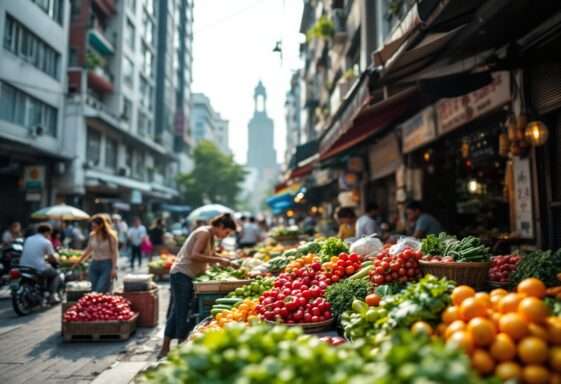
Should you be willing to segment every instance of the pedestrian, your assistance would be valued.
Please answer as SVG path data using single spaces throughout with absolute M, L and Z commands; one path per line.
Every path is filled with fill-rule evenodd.
M 431 215 L 423 211 L 422 204 L 418 201 L 411 201 L 406 206 L 406 212 L 408 221 L 412 228 L 412 235 L 420 240 L 430 234 L 438 234 L 443 231 L 443 229 L 439 221 Z
M 201 226 L 193 231 L 182 246 L 170 271 L 170 283 L 171 293 L 169 311 L 164 334 L 164 338 L 159 357 L 165 357 L 169 351 L 171 340 L 176 338 L 179 343 L 183 342 L 191 330 L 188 325 L 187 318 L 193 298 L 193 279 L 205 272 L 208 264 L 220 264 L 226 266 L 231 265 L 229 259 L 217 256 L 214 247 L 215 239 L 224 239 L 236 230 L 236 224 L 230 214 L 223 214 L 211 220 L 210 225 Z
M 51 243 L 52 243 L 55 250 L 57 250 L 62 247 L 61 235 L 61 231 L 58 229 L 53 229 L 51 237 Z
M 153 256 L 159 256 L 162 251 L 164 247 L 164 235 L 166 231 L 164 219 L 158 218 L 153 224 L 148 232 L 149 238 L 152 244 L 152 251 L 149 255 L 149 260 L 151 261 Z
M 66 245 L 70 248 L 75 249 L 82 249 L 84 244 L 85 238 L 79 226 L 75 223 L 69 223 L 64 230 L 64 237 Z
M 353 208 L 349 207 L 339 207 L 336 211 L 335 215 L 339 225 L 338 238 L 345 239 L 355 237 L 355 229 L 356 215 Z
M 118 244 L 120 252 L 126 252 L 126 248 L 128 233 L 128 227 L 126 222 L 122 219 L 121 215 L 117 214 L 113 214 L 112 218 L 113 222 L 114 228 L 117 234 Z
M 60 277 L 58 271 L 49 263 L 56 263 L 55 251 L 50 240 L 52 228 L 49 224 L 40 224 L 37 229 L 37 233 L 27 238 L 24 243 L 20 265 L 24 267 L 29 267 L 35 269 L 41 277 L 46 278 L 50 294 L 49 299 L 49 304 L 55 304 L 61 301 L 57 294 L 58 287 L 61 283 Z M 48 262 L 44 260 L 47 257 Z
M 359 238 L 376 234 L 380 235 L 381 233 L 379 219 L 379 206 L 375 203 L 371 203 L 367 205 L 364 214 L 359 217 L 356 223 L 356 237 Z
M 81 263 L 91 257 L 92 260 L 89 266 L 89 278 L 94 292 L 107 293 L 111 293 L 112 280 L 117 278 L 118 262 L 119 254 L 117 236 L 113 229 L 110 217 L 106 214 L 95 214 L 90 221 L 91 230 L 87 247 L 80 259 L 74 266 L 82 265 Z
M 22 231 L 21 224 L 18 222 L 14 222 L 10 224 L 9 228 L 4 231 L 2 235 L 2 247 L 6 247 L 12 244 L 12 242 L 19 238 L 21 238 L 23 234 L 22 235 Z
M 132 270 L 134 270 L 134 263 L 135 259 L 138 259 L 138 266 L 141 267 L 142 261 L 142 253 L 141 246 L 143 242 L 147 236 L 147 232 L 139 217 L 133 217 L 132 227 L 128 230 L 128 240 L 130 244 L 130 265 Z
M 252 248 L 260 241 L 261 233 L 260 229 L 257 224 L 255 217 L 250 217 L 248 221 L 244 222 L 241 233 L 239 243 L 240 248 Z

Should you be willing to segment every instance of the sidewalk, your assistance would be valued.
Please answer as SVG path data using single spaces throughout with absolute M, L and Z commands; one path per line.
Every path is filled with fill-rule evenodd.
M 17 317 L 13 311 L 10 299 L 0 299 L 0 383 L 7 384 L 37 383 L 44 384 L 62 384 L 109 383 L 113 384 L 126 383 L 144 366 L 155 361 L 162 335 L 169 295 L 169 283 L 160 283 L 159 297 L 160 305 L 160 325 L 154 329 L 140 328 L 127 342 L 73 343 L 64 343 L 61 334 L 61 310 L 59 305 L 24 317 Z M 121 258 L 120 278 L 130 271 L 122 269 L 128 260 Z M 146 262 L 141 271 L 146 272 Z

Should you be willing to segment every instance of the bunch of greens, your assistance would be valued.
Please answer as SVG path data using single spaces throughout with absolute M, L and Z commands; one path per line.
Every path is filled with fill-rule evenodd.
M 322 262 L 327 262 L 332 256 L 337 256 L 341 253 L 349 251 L 349 248 L 345 242 L 341 239 L 337 237 L 330 237 L 323 241 L 321 244 L 320 254 Z
M 540 279 L 547 286 L 554 286 L 560 284 L 556 274 L 561 273 L 561 248 L 555 252 L 538 250 L 530 253 L 522 257 L 511 277 L 512 284 L 515 286 L 521 281 L 527 278 L 534 277 Z
M 442 232 L 437 235 L 431 234 L 427 235 L 423 240 L 421 244 L 421 251 L 423 255 L 438 256 L 443 256 L 448 241 L 456 240 L 456 238 L 445 233 L 446 232 Z
M 342 314 L 341 321 L 347 337 L 353 340 L 364 337 L 375 337 L 379 332 L 401 328 L 408 328 L 414 323 L 421 320 L 436 323 L 440 318 L 440 314 L 450 303 L 450 294 L 454 287 L 454 283 L 444 278 L 439 279 L 431 275 L 427 275 L 417 282 L 408 284 L 406 288 L 394 295 L 385 296 L 378 307 L 370 307 L 362 301 L 356 299 L 352 304 L 352 311 L 347 311 Z
M 345 311 L 350 309 L 354 299 L 364 300 L 372 288 L 371 284 L 367 278 L 361 279 L 347 279 L 332 285 L 327 288 L 325 297 L 331 305 L 331 311 L 337 318 Z
M 490 259 L 490 249 L 484 245 L 479 238 L 472 236 L 468 236 L 459 240 L 455 237 L 447 235 L 446 233 L 441 233 L 438 235 L 429 235 L 422 241 L 421 250 L 424 255 L 436 256 L 451 257 L 457 262 L 488 262 Z
M 228 267 L 211 266 L 203 275 L 196 277 L 195 281 L 199 282 L 216 281 L 220 281 L 235 280 L 244 279 L 248 277 L 247 271 L 240 269 L 236 269 Z

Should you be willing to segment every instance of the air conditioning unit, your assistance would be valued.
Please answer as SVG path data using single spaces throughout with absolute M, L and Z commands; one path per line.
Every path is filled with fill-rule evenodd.
M 121 166 L 123 167 L 119 167 L 118 171 L 118 175 L 121 176 L 126 177 L 130 176 L 130 168 L 127 166 Z
M 29 136 L 32 137 L 42 136 L 44 133 L 44 128 L 40 125 L 36 125 L 38 126 L 32 127 L 29 130 Z

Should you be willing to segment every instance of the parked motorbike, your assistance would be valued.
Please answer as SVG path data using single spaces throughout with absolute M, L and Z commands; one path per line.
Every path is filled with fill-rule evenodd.
M 23 239 L 17 239 L 10 245 L 1 250 L 0 255 L 0 287 L 10 282 L 9 271 L 14 267 L 18 266 L 22 255 L 23 249 Z
M 29 267 L 19 266 L 10 270 L 10 284 L 13 310 L 20 316 L 29 315 L 35 307 L 47 307 L 50 297 L 50 293 L 48 287 L 48 282 L 46 278 L 41 277 L 38 271 Z M 61 299 L 63 298 L 66 278 L 65 274 L 59 271 L 61 284 L 60 282 L 57 292 Z

